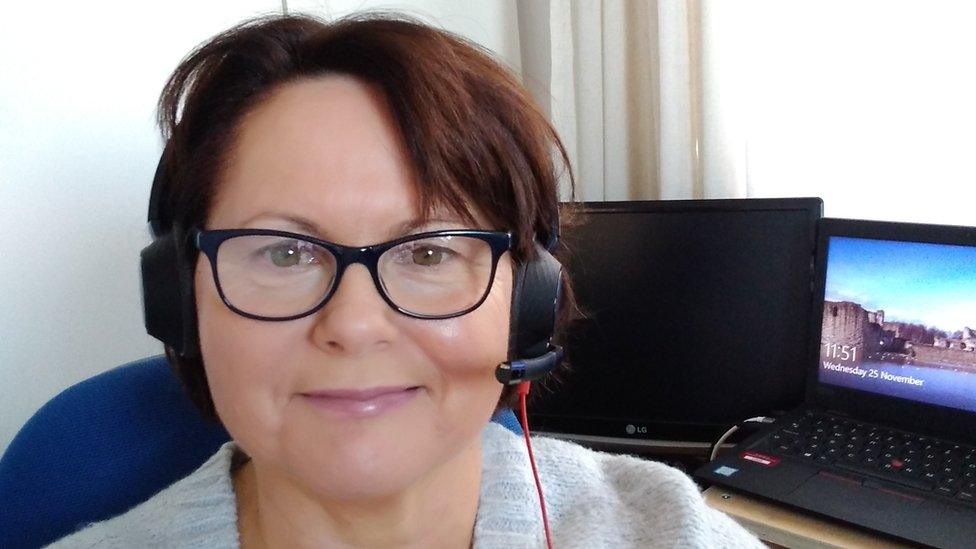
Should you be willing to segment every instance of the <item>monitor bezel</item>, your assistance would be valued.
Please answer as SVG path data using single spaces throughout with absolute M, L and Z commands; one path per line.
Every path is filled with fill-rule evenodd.
M 572 213 L 677 213 L 788 211 L 805 212 L 811 230 L 808 245 L 811 282 L 813 274 L 814 249 L 816 242 L 816 224 L 823 214 L 823 200 L 816 197 L 799 197 L 795 198 L 760 198 L 726 199 L 575 202 L 563 202 L 560 207 Z M 606 418 L 534 413 L 530 408 L 530 416 L 535 424 L 542 430 L 562 433 L 639 440 L 672 440 L 698 442 L 712 442 L 729 427 L 727 423 L 661 421 L 650 418 Z M 808 295 L 808 307 L 813 307 L 812 290 Z M 768 410 L 769 414 L 786 410 Z M 633 433 L 628 432 L 628 426 L 634 426 Z M 730 422 L 747 418 L 730 418 Z

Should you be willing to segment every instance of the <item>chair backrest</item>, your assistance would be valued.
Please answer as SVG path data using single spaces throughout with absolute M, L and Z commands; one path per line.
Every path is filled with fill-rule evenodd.
M 38 547 L 52 542 L 86 524 L 115 516 L 148 499 L 160 490 L 192 472 L 230 438 L 221 426 L 204 419 L 186 396 L 163 356 L 156 356 L 120 366 L 74 385 L 50 400 L 23 426 L 0 459 L 0 548 Z M 506 410 L 492 418 L 520 435 L 522 430 L 511 410 Z

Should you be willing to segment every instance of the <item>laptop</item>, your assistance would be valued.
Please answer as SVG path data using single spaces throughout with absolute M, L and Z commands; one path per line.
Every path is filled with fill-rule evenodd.
M 738 444 L 734 450 L 694 472 L 698 480 L 750 494 L 907 541 L 941 547 L 972 547 L 976 541 L 976 228 L 822 218 L 819 224 L 815 271 L 807 386 L 804 405 Z

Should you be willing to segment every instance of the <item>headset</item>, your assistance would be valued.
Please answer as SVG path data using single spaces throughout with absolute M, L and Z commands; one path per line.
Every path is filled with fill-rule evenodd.
M 193 266 L 186 261 L 189 242 L 180 242 L 173 227 L 172 215 L 164 210 L 163 204 L 169 182 L 166 164 L 169 148 L 167 144 L 156 168 L 148 208 L 148 224 L 153 241 L 141 251 L 142 295 L 146 332 L 170 347 L 181 357 L 194 358 L 200 354 L 196 317 Z M 559 364 L 563 356 L 562 348 L 552 343 L 556 317 L 562 298 L 562 266 L 552 254 L 559 241 L 559 212 L 557 203 L 554 228 L 545 245 L 535 240 L 536 258 L 517 263 L 513 280 L 509 335 L 508 360 L 496 366 L 495 378 L 507 387 L 541 379 Z
M 496 366 L 495 378 L 505 386 L 517 386 L 521 407 L 521 424 L 538 493 L 547 546 L 551 549 L 552 543 L 543 493 L 532 451 L 525 402 L 532 381 L 543 378 L 561 362 L 563 349 L 552 342 L 556 318 L 562 299 L 562 266 L 552 254 L 559 241 L 559 211 L 556 203 L 554 228 L 545 245 L 534 239 L 536 255 L 533 259 L 517 262 L 513 280 L 509 333 L 508 360 Z M 182 357 L 198 357 L 200 353 L 196 319 L 193 265 L 186 261 L 188 242 L 182 242 L 177 238 L 172 214 L 164 211 L 163 202 L 169 179 L 166 166 L 168 144 L 156 168 L 149 200 L 148 221 L 153 241 L 141 251 L 144 315 L 147 332 L 170 347 Z
M 562 299 L 562 266 L 552 254 L 558 244 L 559 228 L 558 204 L 555 219 L 555 228 L 546 246 L 536 241 L 536 258 L 517 264 L 513 280 L 509 338 L 509 360 L 498 365 L 495 371 L 496 380 L 507 386 L 514 385 L 543 378 L 560 363 L 563 357 L 563 349 L 552 342 L 556 318 Z

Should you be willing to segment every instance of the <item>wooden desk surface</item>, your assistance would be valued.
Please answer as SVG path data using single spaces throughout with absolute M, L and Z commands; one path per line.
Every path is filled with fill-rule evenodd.
M 877 548 L 910 547 L 870 533 L 832 521 L 799 513 L 793 510 L 716 486 L 712 486 L 702 493 L 708 505 L 729 515 L 762 540 L 775 546 L 794 548 L 854 547 L 863 548 Z

